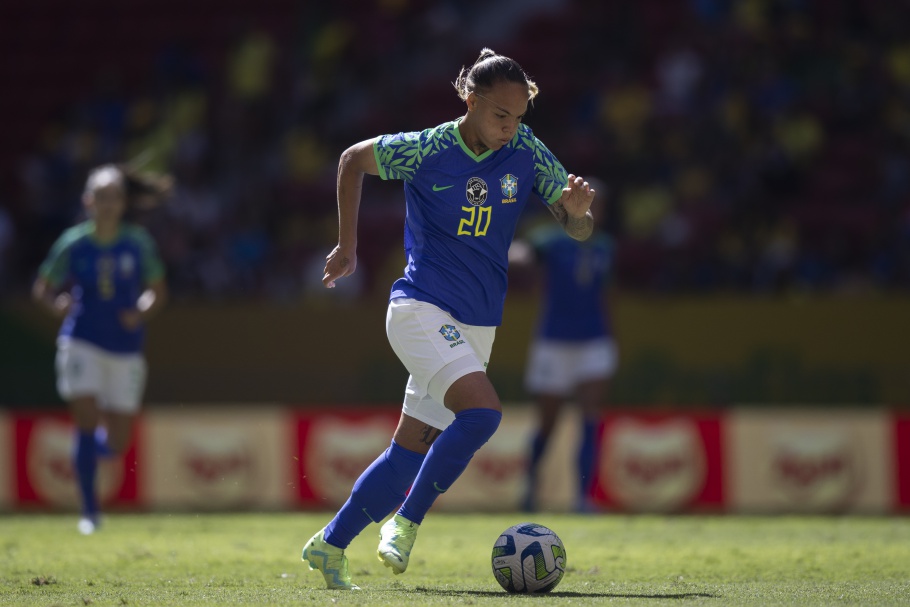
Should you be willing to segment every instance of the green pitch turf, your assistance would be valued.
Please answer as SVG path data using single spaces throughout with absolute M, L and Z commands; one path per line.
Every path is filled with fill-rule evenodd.
M 0 515 L 0 605 L 35 606 L 115 606 L 304 605 L 511 606 L 592 605 L 679 606 L 778 605 L 811 606 L 850 605 L 910 605 L 910 518 L 818 517 L 750 517 L 511 514 L 481 515 L 430 514 L 421 529 L 407 573 L 395 577 L 374 556 L 379 525 L 373 525 L 348 548 L 353 578 L 364 590 L 354 593 L 327 591 L 318 572 L 311 572 L 300 560 L 302 544 L 328 521 L 330 514 L 285 513 L 277 514 L 123 514 L 106 516 L 102 530 L 89 538 L 78 535 L 73 515 Z M 553 593 L 543 596 L 506 595 L 495 582 L 489 561 L 493 543 L 504 528 L 528 520 L 549 526 L 560 535 L 567 549 L 568 573 Z

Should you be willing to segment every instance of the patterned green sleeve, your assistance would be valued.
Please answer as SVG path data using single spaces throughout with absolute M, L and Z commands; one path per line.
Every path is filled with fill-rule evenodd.
M 145 229 L 139 226 L 130 226 L 129 237 L 136 242 L 141 252 L 141 264 L 143 268 L 143 278 L 146 284 L 157 281 L 163 278 L 165 273 L 164 265 L 158 254 L 157 248 L 153 239 Z
M 39 268 L 38 275 L 49 283 L 50 286 L 56 288 L 61 286 L 67 279 L 70 273 L 69 262 L 69 252 L 74 242 L 83 234 L 74 227 L 63 232 L 53 245 L 48 255 Z
M 417 132 L 379 136 L 374 142 L 373 147 L 380 177 L 385 180 L 396 179 L 411 182 L 423 158 L 421 138 L 423 133 Z
M 531 150 L 533 149 L 536 174 L 534 188 L 536 193 L 549 204 L 553 204 L 562 194 L 562 190 L 568 185 L 568 174 L 562 165 L 541 141 L 533 137 Z

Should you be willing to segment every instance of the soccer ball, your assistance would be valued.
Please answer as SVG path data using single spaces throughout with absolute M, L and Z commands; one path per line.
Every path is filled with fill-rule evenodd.
M 506 591 L 513 593 L 546 593 L 555 588 L 561 580 L 565 572 L 566 562 L 566 553 L 563 543 L 555 533 L 547 527 L 533 523 L 528 522 L 515 525 L 505 530 L 494 543 L 492 554 L 492 569 L 497 580 Z

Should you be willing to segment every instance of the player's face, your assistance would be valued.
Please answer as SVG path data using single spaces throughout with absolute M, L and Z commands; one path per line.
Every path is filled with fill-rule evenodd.
M 119 222 L 126 210 L 126 200 L 123 188 L 119 183 L 112 182 L 97 188 L 93 191 L 86 194 L 85 204 L 90 215 L 94 218 L 96 222 L 113 223 Z
M 499 82 L 487 91 L 471 93 L 468 97 L 468 105 L 474 115 L 476 136 L 485 147 L 492 150 L 498 150 L 508 143 L 515 135 L 528 107 L 529 92 L 526 84 L 510 82 Z

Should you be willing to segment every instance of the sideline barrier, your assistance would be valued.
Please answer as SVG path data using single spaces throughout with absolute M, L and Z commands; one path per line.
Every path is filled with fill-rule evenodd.
M 595 503 L 608 512 L 817 513 L 910 514 L 910 412 L 881 409 L 735 408 L 719 411 L 607 412 L 602 419 L 600 456 L 593 495 Z M 262 403 L 258 406 L 148 407 L 139 420 L 133 447 L 125 457 L 101 463 L 98 489 L 106 509 L 134 511 L 333 510 L 343 503 L 359 474 L 388 444 L 399 417 L 398 405 L 301 408 Z M 74 511 L 78 505 L 70 460 L 73 429 L 63 412 L 0 412 L 0 511 Z M 512 511 L 518 508 L 526 487 L 524 472 L 534 420 L 530 406 L 506 406 L 502 424 L 451 490 L 441 496 L 434 508 L 450 511 Z M 572 407 L 559 423 L 541 468 L 540 508 L 549 511 L 569 511 L 576 491 L 573 469 L 578 441 L 578 412 Z

